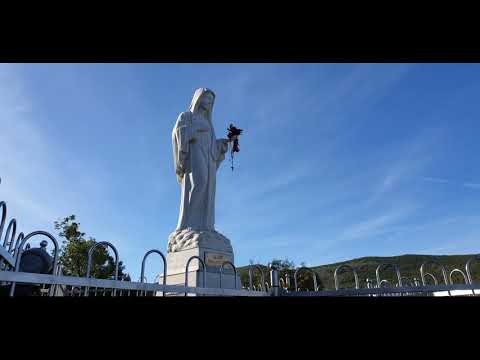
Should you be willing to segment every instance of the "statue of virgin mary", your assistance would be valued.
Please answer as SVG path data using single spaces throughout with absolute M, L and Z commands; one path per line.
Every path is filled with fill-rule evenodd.
M 178 117 L 172 132 L 173 158 L 176 176 L 181 188 L 181 195 L 179 216 L 176 230 L 169 236 L 168 252 L 174 252 L 200 246 L 212 247 L 217 249 L 231 252 L 232 250 L 229 240 L 215 230 L 215 206 L 216 172 L 223 160 L 228 149 L 228 139 L 216 139 L 214 128 L 212 122 L 212 113 L 215 95 L 211 89 L 201 88 L 195 91 L 189 110 L 181 113 Z

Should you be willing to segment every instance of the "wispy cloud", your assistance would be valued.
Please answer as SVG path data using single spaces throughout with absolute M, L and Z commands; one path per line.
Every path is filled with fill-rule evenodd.
M 450 215 L 416 224 L 410 224 L 398 227 L 396 232 L 392 238 L 391 243 L 397 243 L 403 239 L 408 239 L 411 246 L 409 252 L 430 254 L 434 253 L 438 254 L 453 253 L 459 254 L 464 253 L 474 253 L 478 252 L 478 240 L 480 233 L 476 225 L 480 220 L 479 215 Z
M 334 79 L 328 78 L 324 81 L 326 85 L 311 94 L 303 101 L 315 114 L 319 115 L 326 112 L 334 112 L 337 118 L 348 109 L 352 110 L 360 106 L 370 106 L 379 101 L 385 96 L 407 75 L 415 64 L 383 64 L 379 66 L 378 64 L 355 64 L 348 73 L 343 72 L 339 78 Z
M 97 226 L 90 215 L 93 209 L 89 197 L 101 199 L 102 181 L 102 174 L 97 172 L 94 177 L 84 171 L 81 167 L 81 159 L 66 158 L 61 144 L 53 139 L 41 126 L 41 112 L 36 108 L 32 99 L 27 96 L 24 80 L 17 67 L 8 64 L 0 66 L 0 176 L 2 180 L 0 187 L 0 198 L 8 203 L 9 217 L 16 217 L 20 231 L 27 232 L 41 229 L 56 234 L 52 224 L 56 219 L 73 213 L 79 216 L 81 222 Z M 86 235 L 98 236 L 94 231 Z
M 440 178 L 424 177 L 422 177 L 422 179 L 429 182 L 446 183 L 453 183 L 449 180 L 448 180 Z
M 425 171 L 424 169 L 434 161 L 434 148 L 441 140 L 444 135 L 444 128 L 439 127 L 437 128 L 428 128 L 412 139 L 409 139 L 400 144 L 393 144 L 394 148 L 390 150 L 396 155 L 392 156 L 386 156 L 384 160 L 383 166 L 385 170 L 381 180 L 376 183 L 372 195 L 369 200 L 370 205 L 383 196 L 397 187 L 402 181 L 411 179 L 419 173 Z
M 55 213 L 48 204 L 38 201 L 39 196 L 32 196 L 31 189 L 27 184 L 33 182 L 38 181 L 42 172 L 42 164 L 46 164 L 43 160 L 49 157 L 47 147 L 40 133 L 28 119 L 31 115 L 31 104 L 28 98 L 24 96 L 22 83 L 11 65 L 1 65 L 0 70 L 0 154 L 0 165 L 2 181 L 0 191 L 4 200 L 8 201 L 11 216 L 15 217 L 15 210 L 22 210 L 32 221 L 35 216 L 39 221 L 53 220 L 51 216 Z M 30 226 L 34 223 L 26 219 Z M 23 225 L 20 219 L 19 226 Z
M 211 86 L 219 94 L 215 112 L 215 125 L 218 137 L 225 135 L 225 126 L 231 121 L 246 130 L 241 140 L 242 152 L 236 156 L 234 173 L 230 170 L 228 157 L 217 174 L 216 228 L 230 237 L 240 264 L 255 256 L 258 261 L 267 262 L 273 257 L 289 257 L 297 263 L 304 260 L 316 264 L 327 258 L 332 261 L 379 251 L 391 255 L 424 249 L 464 249 L 475 246 L 477 219 L 454 219 L 448 216 L 437 222 L 430 217 L 457 214 L 471 204 L 444 201 L 433 191 L 417 197 L 421 181 L 436 183 L 435 189 L 450 185 L 479 190 L 474 173 L 468 182 L 446 172 L 453 179 L 421 176 L 433 174 L 444 129 L 426 128 L 430 124 L 444 124 L 450 117 L 436 106 L 437 96 L 429 97 L 428 83 L 418 91 L 426 91 L 421 101 L 414 101 L 404 79 L 415 81 L 420 72 L 410 72 L 411 64 L 299 64 L 198 65 L 182 64 L 151 66 L 59 66 L 52 77 L 34 67 L 10 65 L 0 66 L 0 154 L 0 199 L 8 200 L 10 213 L 18 217 L 21 230 L 44 228 L 59 216 L 75 213 L 88 235 L 114 243 L 133 274 L 147 247 L 165 248 L 169 230 L 173 230 L 178 212 L 179 189 L 173 173 L 170 135 L 175 117 L 188 106 L 190 87 Z M 60 105 L 56 99 L 58 88 L 70 90 Z M 163 86 L 172 81 L 178 84 L 174 89 Z M 33 78 L 22 78 L 22 69 Z M 432 117 L 424 120 L 422 113 Z
M 441 183 L 449 184 L 463 187 L 478 190 L 480 190 L 480 183 L 465 182 L 461 181 L 442 178 L 432 177 L 427 177 L 423 176 L 425 177 L 421 177 L 421 179 L 428 182 Z
M 354 224 L 347 227 L 340 236 L 340 239 L 350 240 L 355 239 L 367 239 L 388 232 L 392 230 L 392 225 L 405 218 L 412 215 L 415 210 L 415 206 L 405 207 L 406 208 L 395 209 L 387 213 L 375 216 L 363 221 Z

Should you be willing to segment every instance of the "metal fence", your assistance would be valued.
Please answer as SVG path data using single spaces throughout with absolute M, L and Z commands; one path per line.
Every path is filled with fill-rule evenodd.
M 224 262 L 218 272 L 220 287 L 208 287 L 205 262 L 195 255 L 188 260 L 185 269 L 185 284 L 170 285 L 166 284 L 167 264 L 166 258 L 160 250 L 153 249 L 146 252 L 141 263 L 141 273 L 139 281 L 118 280 L 119 253 L 113 244 L 106 242 L 95 243 L 88 251 L 86 277 L 64 276 L 59 259 L 59 245 L 54 236 L 44 231 L 35 231 L 26 235 L 21 233 L 17 236 L 17 221 L 13 217 L 8 224 L 4 235 L 4 230 L 7 218 L 7 204 L 1 200 L 0 241 L 4 238 L 0 248 L 0 283 L 4 293 L 13 296 L 22 295 L 22 289 L 35 289 L 35 294 L 42 296 L 81 296 L 85 297 L 108 296 L 166 297 L 171 296 L 243 296 L 254 297 L 277 296 L 367 296 L 371 297 L 402 296 L 435 296 L 439 295 L 454 296 L 459 293 L 466 296 L 479 296 L 480 285 L 472 280 L 471 267 L 473 262 L 480 260 L 480 255 L 470 258 L 465 265 L 465 272 L 456 268 L 447 273 L 447 269 L 441 264 L 431 261 L 424 262 L 419 268 L 420 282 L 417 278 L 409 279 L 401 275 L 400 269 L 395 263 L 380 263 L 376 269 L 376 282 L 366 278 L 363 288 L 358 275 L 358 269 L 345 263 L 337 267 L 333 273 L 335 289 L 330 290 L 320 289 L 317 280 L 318 275 L 312 268 L 300 267 L 294 271 L 292 288 L 288 274 L 284 279 L 279 276 L 280 272 L 274 265 L 264 266 L 257 264 L 248 266 L 248 285 L 241 288 L 237 287 L 237 268 L 230 262 Z M 48 241 L 53 245 L 52 267 L 49 273 L 20 272 L 22 256 L 29 246 L 28 242 L 35 237 L 42 237 L 46 239 L 42 244 L 45 250 Z M 91 277 L 93 251 L 100 246 L 111 249 L 115 256 L 115 268 L 113 279 L 98 279 Z M 153 283 L 147 283 L 145 275 L 146 259 L 153 253 L 159 254 L 163 262 L 163 272 L 156 277 Z M 202 286 L 188 286 L 189 264 L 196 259 L 201 266 Z M 341 289 L 339 276 L 343 269 L 354 273 L 355 288 Z M 303 272 L 310 275 L 313 280 L 313 289 L 299 288 L 298 275 Z M 234 288 L 222 287 L 222 277 L 227 266 L 233 271 L 234 281 Z M 393 268 L 398 282 L 394 285 L 381 277 L 381 271 L 389 267 Z M 425 271 L 430 264 L 440 267 L 444 284 L 440 284 L 434 274 Z M 260 281 L 255 284 L 253 275 L 256 270 L 260 276 Z M 454 278 L 456 274 L 461 275 L 462 283 L 455 283 Z M 264 268 L 268 268 L 268 281 L 265 275 Z M 433 281 L 433 285 L 427 284 L 428 280 Z M 161 285 L 156 279 L 163 279 Z

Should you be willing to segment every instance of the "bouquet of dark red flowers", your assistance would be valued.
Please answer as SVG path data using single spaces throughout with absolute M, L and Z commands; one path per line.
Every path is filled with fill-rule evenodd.
M 233 172 L 233 168 L 234 170 L 233 163 L 234 153 L 240 151 L 238 136 L 241 135 L 241 134 L 243 130 L 236 127 L 232 124 L 231 123 L 228 129 L 227 128 L 228 132 L 227 136 L 230 142 L 234 141 L 233 142 L 231 152 L 231 166 Z

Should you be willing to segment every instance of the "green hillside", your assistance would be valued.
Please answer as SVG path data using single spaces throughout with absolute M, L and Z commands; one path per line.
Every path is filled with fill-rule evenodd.
M 457 268 L 461 270 L 465 273 L 465 265 L 468 260 L 476 255 L 471 254 L 465 255 L 406 255 L 390 257 L 365 257 L 337 263 L 310 267 L 316 272 L 320 287 L 323 289 L 334 289 L 334 271 L 340 265 L 347 264 L 356 268 L 359 276 L 360 287 L 366 287 L 366 278 L 370 279 L 376 284 L 376 278 L 375 271 L 378 265 L 382 263 L 394 263 L 398 265 L 402 276 L 407 278 L 412 282 L 414 277 L 420 280 L 420 267 L 423 262 L 428 261 L 434 261 L 444 266 L 447 272 L 447 277 L 453 269 Z M 340 288 L 354 287 L 354 274 L 346 269 L 339 273 Z M 380 273 L 380 278 L 388 280 L 392 285 L 397 283 L 396 275 L 392 267 L 385 267 Z M 302 272 L 298 279 L 299 287 L 304 288 L 313 289 L 313 282 L 310 275 L 306 272 Z M 425 271 L 433 274 L 437 279 L 439 283 L 443 283 L 443 275 L 440 267 L 435 265 L 426 265 Z M 472 262 L 471 271 L 474 281 L 480 279 L 480 261 Z M 248 266 L 239 268 L 243 286 L 248 286 Z M 291 280 L 291 288 L 293 288 L 293 275 L 294 269 L 291 268 L 280 271 L 283 278 L 289 272 Z M 453 277 L 454 283 L 463 283 L 464 281 L 461 274 L 457 273 Z M 254 284 L 258 285 L 261 281 L 258 272 L 254 272 Z M 261 266 L 264 269 L 266 281 L 269 281 L 269 274 L 266 266 Z M 427 283 L 433 284 L 433 279 L 427 277 Z

